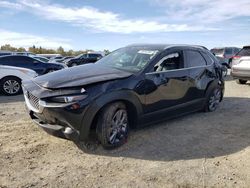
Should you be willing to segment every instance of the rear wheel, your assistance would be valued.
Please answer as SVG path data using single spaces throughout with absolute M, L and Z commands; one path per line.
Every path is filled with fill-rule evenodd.
M 239 79 L 235 81 L 239 84 L 246 84 L 247 82 L 247 80 L 246 80 Z
M 21 93 L 22 89 L 21 88 L 21 80 L 19 78 L 15 77 L 5 77 L 7 78 L 3 78 L 0 83 L 0 89 L 3 93 L 4 94 L 9 96 L 13 95 L 17 95 Z
M 98 138 L 104 148 L 108 149 L 112 149 L 118 147 L 122 145 L 126 142 L 128 136 L 129 126 L 128 115 L 126 107 L 122 102 L 116 102 L 109 105 L 103 109 L 99 117 L 97 125 L 97 132 Z
M 222 97 L 222 93 L 221 88 L 217 87 L 215 88 L 214 88 L 210 94 L 208 96 L 206 100 L 205 109 L 206 112 L 211 112 L 215 111 L 218 107 Z

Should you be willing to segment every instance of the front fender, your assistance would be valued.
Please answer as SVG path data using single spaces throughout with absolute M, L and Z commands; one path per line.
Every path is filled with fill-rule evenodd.
M 128 102 L 134 106 L 136 110 L 136 115 L 137 117 L 141 115 L 143 112 L 142 104 L 136 94 L 132 91 L 121 90 L 123 91 L 118 91 L 104 94 L 95 99 L 89 106 L 86 111 L 82 119 L 80 131 L 80 140 L 86 140 L 88 137 L 91 126 L 94 119 L 99 111 L 106 105 L 113 102 L 118 101 L 123 101 Z

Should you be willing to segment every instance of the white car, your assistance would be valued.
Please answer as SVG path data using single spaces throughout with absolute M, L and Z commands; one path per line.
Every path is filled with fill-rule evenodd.
M 233 57 L 232 61 L 231 76 L 236 79 L 237 79 L 237 83 L 242 84 L 246 84 L 247 81 L 250 81 L 250 46 L 245 46 L 244 48 Z
M 22 91 L 22 89 L 21 84 L 23 80 L 28 80 L 32 78 L 37 76 L 37 74 L 35 71 L 28 69 L 10 66 L 6 66 L 0 65 L 0 90 L 3 94 L 8 95 L 16 95 L 21 93 Z

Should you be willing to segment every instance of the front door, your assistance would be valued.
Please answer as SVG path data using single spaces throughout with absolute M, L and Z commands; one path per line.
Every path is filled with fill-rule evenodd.
M 145 113 L 149 113 L 158 111 L 172 107 L 176 106 L 185 102 L 190 98 L 188 93 L 189 89 L 189 70 L 185 68 L 184 64 L 183 51 L 172 51 L 167 53 L 162 59 L 155 64 L 153 70 L 145 75 L 145 82 L 147 86 L 145 93 L 146 101 Z

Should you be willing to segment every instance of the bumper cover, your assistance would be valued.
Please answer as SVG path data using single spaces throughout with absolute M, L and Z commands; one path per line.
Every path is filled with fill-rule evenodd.
M 76 130 L 72 128 L 59 125 L 53 124 L 49 124 L 45 123 L 37 118 L 31 111 L 30 114 L 30 115 L 33 121 L 41 128 L 46 132 L 51 135 L 61 138 L 68 139 L 74 141 L 79 141 L 79 132 Z

